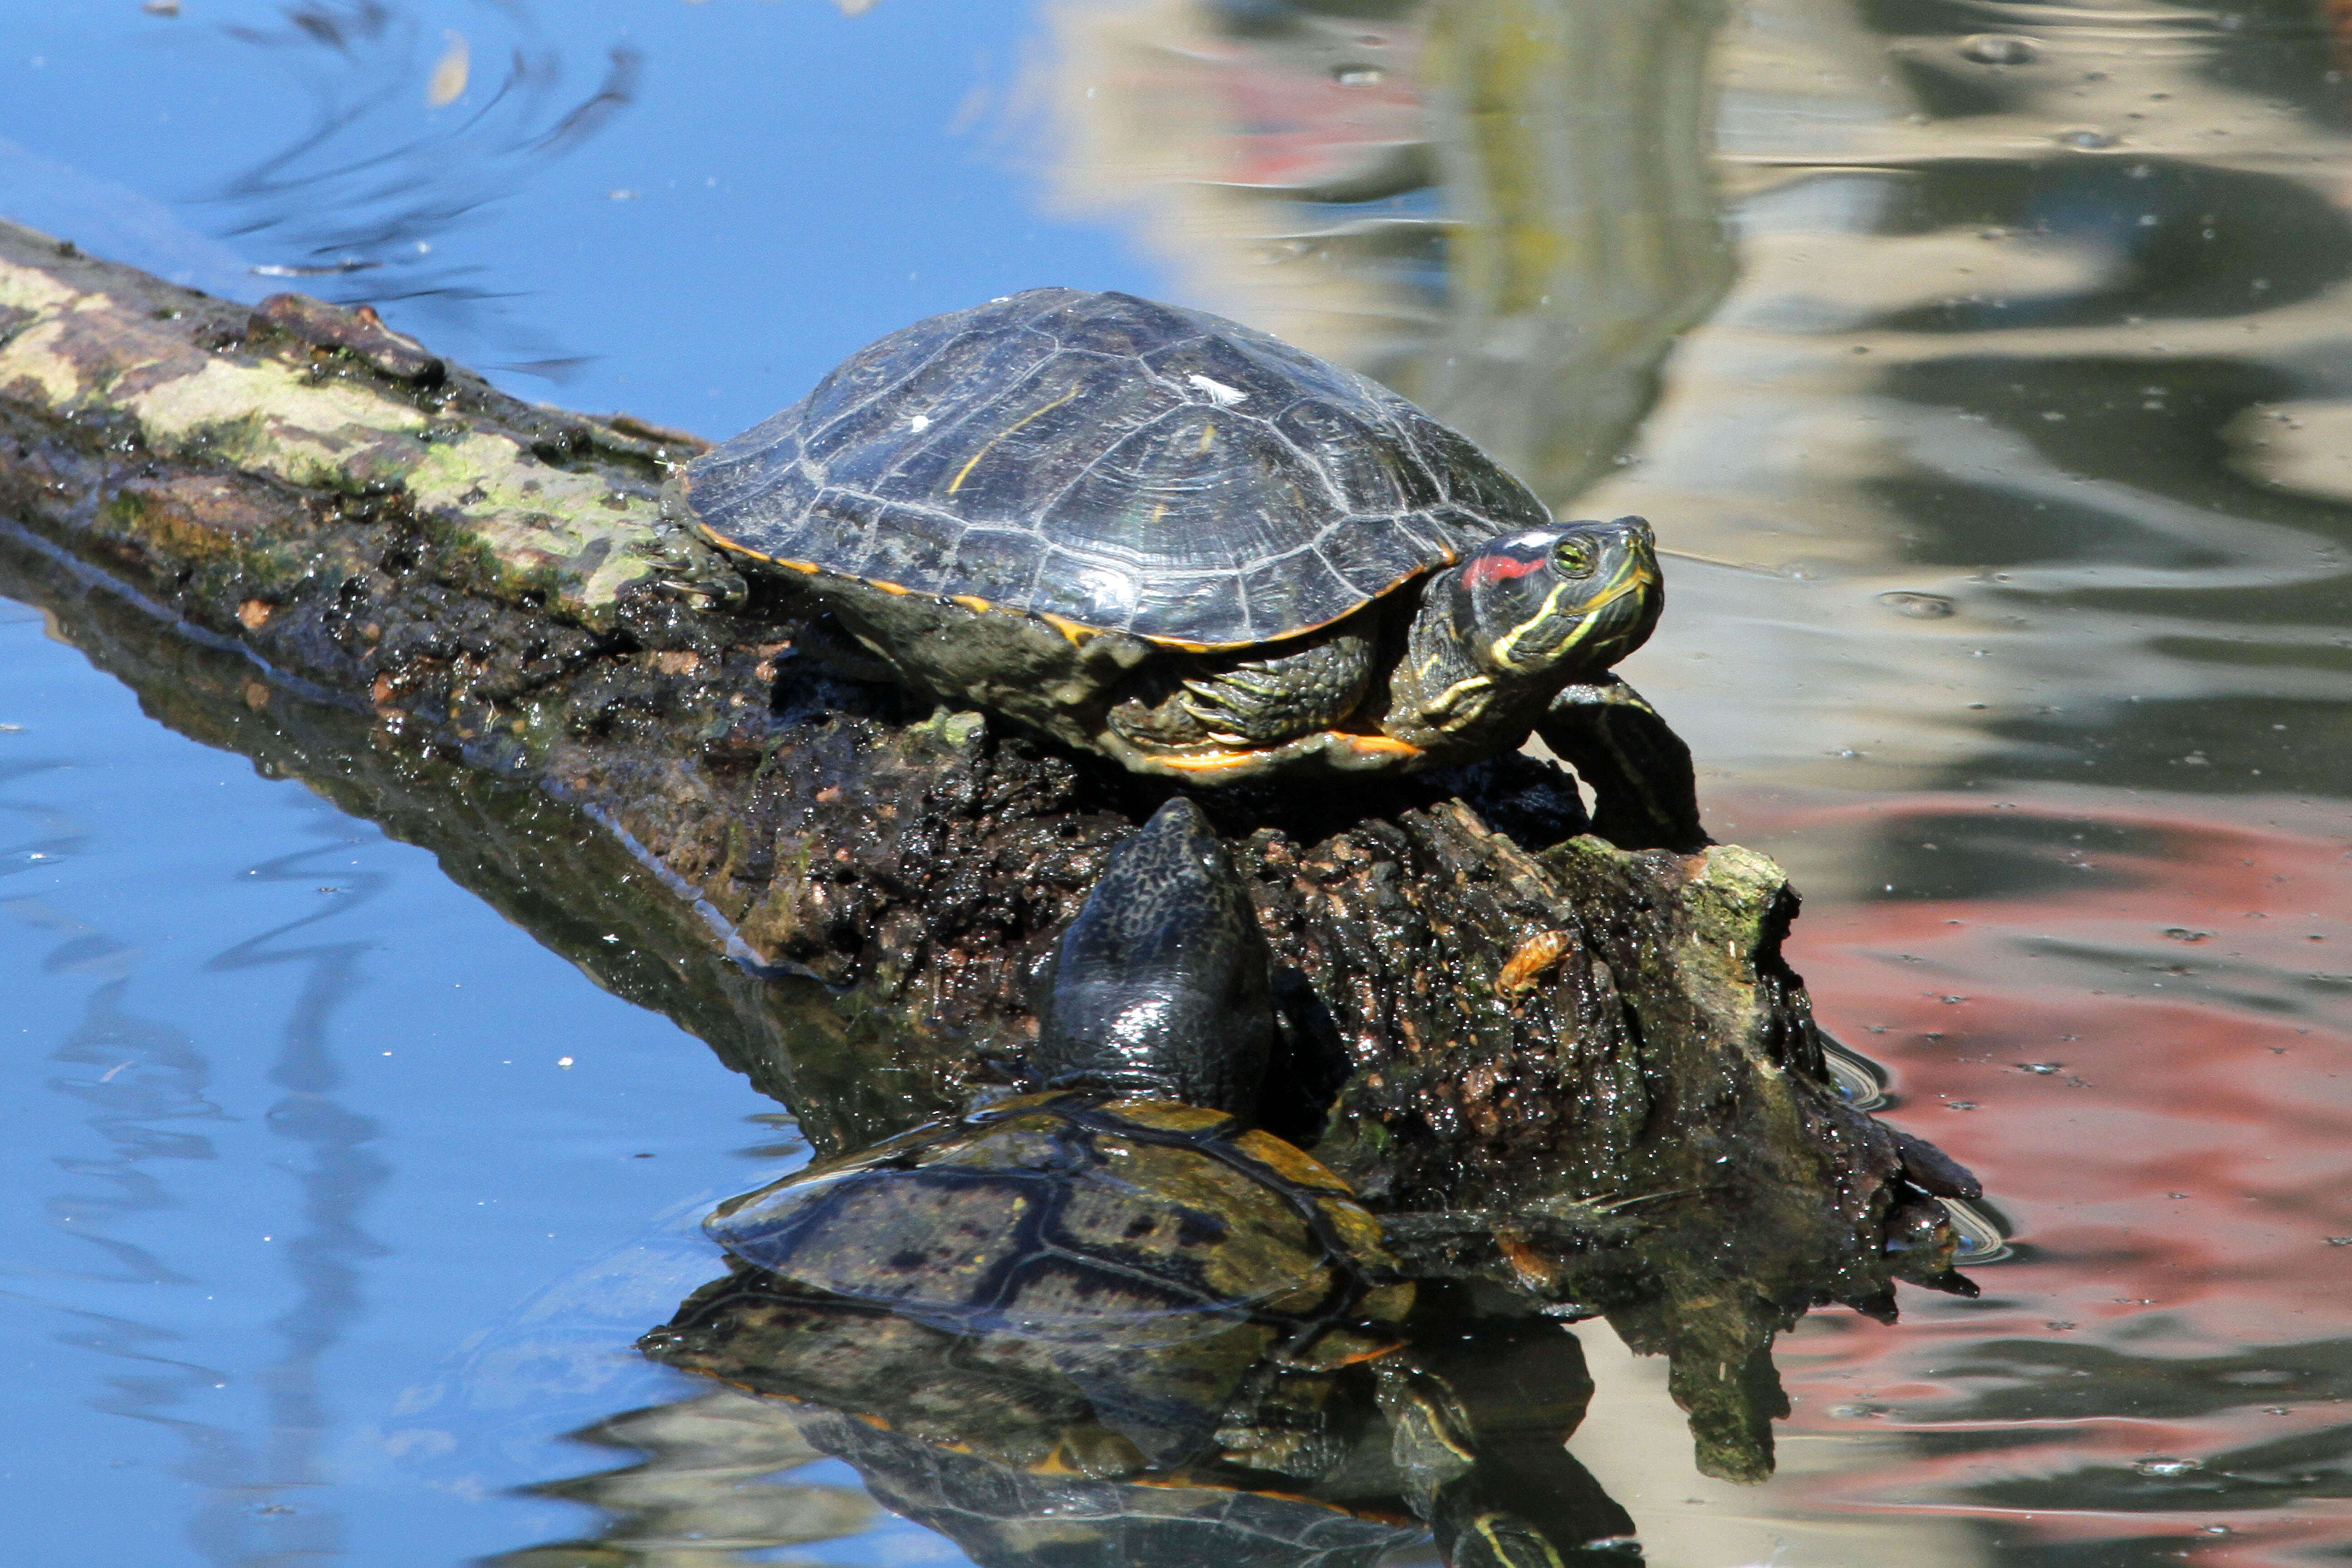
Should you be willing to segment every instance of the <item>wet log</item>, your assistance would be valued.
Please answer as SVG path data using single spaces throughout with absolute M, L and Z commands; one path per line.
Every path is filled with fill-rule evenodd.
M 284 295 L 250 310 L 83 256 L 49 237 L 0 224 L 0 591 L 46 606 L 61 634 L 136 689 L 156 717 L 436 851 L 451 873 L 618 993 L 672 1016 L 787 1108 L 821 1151 L 853 1147 L 949 1109 L 1020 1058 L 1031 964 L 1166 786 L 843 674 L 813 653 L 824 630 L 784 588 L 751 582 L 662 518 L 656 494 L 670 467 L 704 448 L 692 436 L 515 401 L 374 318 Z M 1951 1288 L 1952 1231 L 1929 1191 L 1956 1178 L 1840 1098 L 1782 942 L 1798 900 L 1770 860 L 1738 847 L 1627 852 L 1591 834 L 1574 781 L 1550 762 L 1517 755 L 1346 794 L 1224 791 L 1205 799 L 1250 871 L 1294 1029 L 1266 1120 L 1359 1184 L 1416 1269 L 1532 1293 L 1564 1319 L 1605 1314 L 1636 1348 L 1668 1353 L 1706 1469 L 1751 1479 L 1769 1471 L 1771 1418 L 1786 1412 L 1769 1355 L 1775 1332 L 1832 1300 L 1890 1317 L 1896 1278 Z

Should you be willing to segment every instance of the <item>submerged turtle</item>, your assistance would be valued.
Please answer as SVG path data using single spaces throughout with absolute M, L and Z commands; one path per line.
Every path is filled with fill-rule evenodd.
M 1338 769 L 1403 771 L 1516 749 L 1533 729 L 1587 776 L 1606 818 L 1649 843 L 1699 841 L 1686 756 L 1638 697 L 1606 672 L 1650 635 L 1663 599 L 1651 531 L 1641 519 L 1559 524 L 1533 493 L 1469 442 L 1372 381 L 1223 318 L 1119 294 L 1045 288 L 913 324 L 850 357 L 802 401 L 688 467 L 671 501 L 721 548 L 800 575 L 898 679 L 947 700 L 975 704 L 1144 773 L 1211 782 Z
M 1276 1025 L 1267 990 L 1267 952 L 1238 873 L 1195 805 L 1176 799 L 1121 848 L 1044 973 L 1034 1068 L 1040 1088 L 805 1170 L 719 1208 L 705 1228 L 732 1254 L 786 1282 L 950 1334 L 1016 1342 L 1086 1392 L 1103 1424 L 1148 1464 L 1178 1463 L 1204 1447 L 1243 1373 L 1269 1356 L 1289 1368 L 1328 1368 L 1391 1350 L 1413 1292 L 1383 1249 L 1380 1226 L 1339 1179 L 1293 1145 L 1250 1124 Z
M 734 1274 L 702 1288 L 641 1345 L 656 1359 L 812 1408 L 810 1440 L 856 1464 L 890 1507 L 949 1533 L 990 1568 L 1166 1568 L 1199 1562 L 1353 1568 L 1412 1538 L 1401 1501 L 1433 1525 L 1454 1568 L 1559 1568 L 1558 1544 L 1620 1535 L 1630 1526 L 1560 1448 L 1589 1393 L 1573 1338 L 1540 1316 L 1506 1337 L 1538 1336 L 1499 1396 L 1409 1352 L 1404 1325 L 1417 1289 L 1396 1273 L 1377 1223 L 1339 1179 L 1291 1144 L 1250 1125 L 1277 1024 L 1269 998 L 1268 954 L 1240 875 L 1197 806 L 1178 797 L 1124 845 L 1043 968 L 1033 1069 L 1041 1087 L 805 1170 L 719 1208 L 705 1227 L 734 1257 Z M 1455 1318 L 1436 1335 L 1458 1353 L 1470 1330 Z

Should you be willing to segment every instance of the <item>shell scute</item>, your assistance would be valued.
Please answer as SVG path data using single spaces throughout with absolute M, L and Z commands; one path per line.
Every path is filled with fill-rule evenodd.
M 942 1140 L 920 1159 L 923 1168 L 943 1170 L 1066 1172 L 1079 1169 L 1088 1162 L 1066 1121 L 1044 1110 L 999 1121 L 983 1131 Z
M 845 500 L 838 515 L 850 516 L 852 500 L 866 527 L 863 548 L 850 570 L 869 581 L 893 583 L 922 592 L 936 593 L 959 573 L 960 552 L 969 531 L 954 520 L 915 508 L 893 507 L 857 497 Z
M 968 1297 L 988 1264 L 1025 1231 L 1032 1208 L 1046 1194 L 1033 1180 L 992 1181 L 984 1202 L 971 1181 L 908 1180 L 906 1173 L 885 1168 L 846 1172 L 781 1187 L 757 1202 L 708 1222 L 713 1237 L 740 1258 L 848 1298 L 896 1304 L 920 1300 L 959 1300 Z
M 1259 607 L 1245 600 L 1243 582 L 1223 570 L 1183 575 L 1162 572 L 1134 579 L 1135 611 L 1122 622 L 1108 622 L 1073 611 L 1064 612 L 1073 618 L 1150 637 L 1195 637 L 1203 643 L 1251 641 L 1261 636 L 1275 635 Z
M 1016 335 L 1000 337 L 967 331 L 944 343 L 921 364 L 824 426 L 812 425 L 803 438 L 806 456 L 822 466 L 829 482 L 871 489 L 916 454 L 951 437 L 954 430 L 988 412 L 970 409 L 968 388 L 978 381 L 1016 385 L 1048 358 L 1049 345 Z
M 1144 362 L 1164 381 L 1181 390 L 1189 401 L 1271 422 L 1310 390 L 1302 384 L 1298 367 L 1253 346 L 1224 338 L 1199 337 L 1144 356 Z
M 867 403 L 876 394 L 915 373 L 940 350 L 960 334 L 986 334 L 994 324 L 984 321 L 960 321 L 951 317 L 933 317 L 892 332 L 844 362 L 820 380 L 798 409 L 798 427 L 805 431 L 820 431 Z
M 698 488 L 719 486 L 756 488 L 771 473 L 797 466 L 804 451 L 804 429 L 798 407 L 782 412 L 724 443 L 694 466 Z
M 1042 361 L 1005 395 L 982 405 L 918 447 L 902 453 L 887 481 L 887 493 L 948 506 L 974 521 L 1027 524 L 1095 462 L 1104 442 L 1147 424 L 1180 401 L 1170 392 L 1135 379 L 1121 362 L 1090 353 L 1060 353 Z
M 1327 564 L 1361 595 L 1370 599 L 1385 594 L 1407 579 L 1427 569 L 1433 551 L 1402 525 L 1347 542 L 1353 547 L 1344 550 L 1327 546 L 1322 552 Z M 1457 552 L 1447 550 L 1438 553 L 1438 560 L 1451 563 Z
M 1032 529 L 971 526 L 961 531 L 947 571 L 953 592 L 1015 607 L 1026 607 L 1030 588 L 1039 576 L 1047 553 L 1044 541 Z
M 1475 551 L 1482 542 L 1500 531 L 1475 515 L 1448 503 L 1435 506 L 1401 521 L 1401 529 L 1432 542 L 1433 548 L 1443 549 L 1444 560 L 1451 562 Z M 1531 525 L 1514 523 L 1513 528 Z
M 1241 592 L 1255 625 L 1270 627 L 1316 625 L 1324 602 L 1319 594 L 1328 593 L 1328 584 L 1318 582 L 1314 566 L 1303 558 L 1311 554 L 1311 549 L 1301 549 L 1248 569 L 1243 575 Z
M 839 563 L 837 569 L 855 571 L 872 552 L 874 533 L 885 521 L 888 508 L 861 493 L 827 487 L 810 503 L 798 526 L 773 531 L 761 547 L 767 553 L 782 557 L 805 556 L 827 564 Z
M 1436 503 L 1442 498 L 1428 473 L 1404 453 L 1392 430 L 1354 416 L 1323 399 L 1305 399 L 1293 404 L 1275 420 L 1277 428 L 1311 458 L 1347 510 L 1366 515 L 1392 514 Z
M 1051 337 L 1065 347 L 1083 347 L 1097 353 L 1141 357 L 1168 346 L 1202 336 L 1204 329 L 1200 316 L 1141 298 L 1114 291 L 1092 295 L 1075 290 L 1054 290 L 1066 297 L 1030 316 L 1025 323 L 1030 330 Z
M 1258 416 L 1272 419 L 1302 395 L 1348 402 L 1379 402 L 1394 398 L 1376 383 L 1269 335 L 1234 323 L 1218 321 L 1219 330 L 1145 355 L 1145 360 L 1159 374 L 1189 386 L 1191 375 L 1201 374 L 1249 395 L 1250 401 L 1234 405 Z M 1195 394 L 1215 395 L 1194 385 Z
M 741 546 L 771 556 L 783 553 L 782 545 L 805 531 L 807 513 L 824 489 L 806 464 L 795 458 L 764 462 L 754 453 L 730 463 L 695 470 L 692 477 L 692 494 L 697 510 L 706 515 L 727 515 L 734 520 L 728 534 Z
M 1350 1197 L 1328 1196 L 1318 1199 L 1318 1208 L 1352 1256 L 1392 1265 L 1392 1259 L 1386 1250 L 1383 1233 L 1377 1219 Z
M 1226 1138 L 1230 1117 L 1197 1108 L 1132 1101 L 1108 1108 L 1068 1100 L 995 1107 L 957 1126 L 931 1125 L 892 1141 L 894 1160 L 798 1174 L 715 1213 L 706 1227 L 730 1252 L 803 1285 L 905 1312 L 960 1332 L 1003 1328 L 1134 1343 L 1195 1340 L 1245 1321 L 1311 1321 L 1326 1312 L 1352 1316 L 1349 1303 L 1365 1289 L 1361 1270 L 1391 1267 L 1375 1222 L 1329 1172 L 1303 1153 L 1258 1131 Z
M 1332 1259 L 1288 1198 L 1237 1168 L 1188 1148 L 1134 1143 L 1106 1162 L 1104 1180 L 1078 1184 L 1059 1218 L 1058 1229 L 1097 1256 L 1125 1250 L 1129 1266 L 1161 1277 L 1172 1274 L 1194 1282 L 1203 1300 L 1240 1306 L 1288 1299 L 1305 1290 L 1309 1306 L 1330 1292 Z M 1147 1215 L 1158 1223 L 1153 1233 L 1129 1237 L 1129 1228 Z M 1099 1142 L 1105 1152 L 1125 1142 L 1108 1135 Z
M 1493 462 L 1465 437 L 1413 410 L 1406 410 L 1413 442 L 1431 457 L 1432 470 L 1455 508 L 1486 522 L 1480 531 L 1486 536 L 1549 524 L 1550 513 L 1528 488 Z
M 1189 405 L 1174 410 L 1111 447 L 1043 515 L 1043 529 L 1082 574 L 1070 584 L 1051 567 L 1040 585 L 1062 600 L 1050 607 L 1075 619 L 1144 635 L 1223 644 L 1283 635 L 1337 618 L 1363 601 L 1346 583 L 1329 581 L 1296 554 L 1303 538 L 1339 519 L 1339 510 L 1311 465 L 1265 424 L 1213 406 Z M 1288 587 L 1278 598 L 1259 598 L 1255 575 L 1244 606 L 1241 577 L 1266 566 Z M 1087 596 L 1062 596 L 1085 583 Z
M 1293 1185 L 1313 1192 L 1339 1195 L 1353 1203 L 1353 1191 L 1333 1172 L 1296 1145 L 1262 1130 L 1253 1129 L 1234 1140 L 1236 1147 Z
M 1175 571 L 1235 570 L 1293 549 L 1300 541 L 1302 517 L 1318 526 L 1338 516 L 1337 505 L 1300 454 L 1261 422 L 1208 405 L 1180 405 L 1110 446 L 1045 514 L 1044 522 L 1057 544 L 1146 567 Z M 1200 526 L 1207 516 L 1218 519 L 1217 528 Z
M 1229 1112 L 1174 1100 L 1154 1098 L 1138 1098 L 1110 1101 L 1102 1108 L 1105 1113 L 1129 1123 L 1158 1131 L 1201 1133 L 1232 1123 L 1234 1119 Z

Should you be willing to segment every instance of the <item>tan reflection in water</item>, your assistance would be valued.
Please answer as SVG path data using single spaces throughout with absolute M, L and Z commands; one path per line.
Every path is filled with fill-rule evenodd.
M 2341 573 L 2327 539 L 2263 502 L 2265 490 L 2340 503 L 2351 487 L 2338 447 L 2352 405 L 2332 395 L 2253 397 L 2200 425 L 2186 395 L 2243 367 L 2281 376 L 2346 348 L 2347 288 L 2286 289 L 2254 247 L 2193 257 L 2200 223 L 2220 244 L 2297 187 L 2325 209 L 2344 205 L 2352 139 L 2270 86 L 2268 60 L 2327 47 L 2281 10 L 2233 26 L 2195 6 L 1927 5 L 1910 37 L 1875 32 L 1858 8 L 1816 0 L 1771 0 L 1741 8 L 1711 47 L 1714 6 L 1667 3 L 1148 0 L 1050 7 L 1055 58 L 1041 84 L 1063 136 L 1058 186 L 1069 205 L 1123 215 L 1192 298 L 1382 377 L 1487 446 L 1559 508 L 1651 516 L 1667 547 L 1757 569 L 1675 565 L 1675 611 L 1627 674 L 1657 695 L 1722 781 L 1769 770 L 1824 784 L 1904 785 L 1983 752 L 1983 714 L 2025 700 L 2063 713 L 2133 693 L 2144 698 L 2322 697 L 2342 679 L 2325 661 L 2336 628 L 2266 625 L 2254 637 L 2279 651 L 2260 667 L 2183 655 L 2179 633 L 2242 637 L 2229 594 L 2277 588 L 2279 605 Z M 1971 405 L 1952 367 L 2001 361 L 2035 405 L 2005 419 Z M 2147 459 L 2223 442 L 2241 489 L 2173 482 Z M 2168 268 L 2202 268 L 2231 301 L 2120 303 Z M 2053 551 L 2019 550 L 1970 516 L 1992 508 L 2060 522 Z M 1667 365 L 1665 401 L 1633 437 L 1674 337 L 1703 315 Z M 1731 268 L 1717 237 L 1726 216 L 1739 231 L 1738 282 L 1716 309 Z M 2167 420 L 2092 419 L 2125 393 Z M 2155 616 L 2111 602 L 2117 589 L 2167 601 Z
M 1738 285 L 1675 353 L 1635 466 L 1603 478 L 1579 510 L 1650 515 L 1664 543 L 1763 568 L 1745 575 L 1680 564 L 1661 635 L 1625 670 L 1693 742 L 1717 788 L 1769 775 L 1820 787 L 1905 788 L 1988 763 L 1987 724 L 2033 713 L 2052 731 L 2106 721 L 2117 702 L 2327 701 L 2342 690 L 2341 504 L 2352 492 L 2339 448 L 2352 409 L 2335 388 L 2287 393 L 2345 353 L 2352 307 L 2342 247 L 2352 143 L 2326 107 L 2280 89 L 2299 70 L 2316 90 L 2327 42 L 2284 5 L 2231 22 L 2191 5 L 1926 4 L 1902 12 L 1920 34 L 1874 32 L 1857 9 L 1810 0 L 1762 0 L 1736 17 L 1722 45 L 1721 176 L 1741 236 Z
M 1675 333 L 1706 311 L 1728 279 L 1728 259 L 1707 161 L 1712 132 L 1705 58 L 1720 8 L 1706 0 L 1490 0 L 1446 5 L 1392 0 L 1318 5 L 1206 0 L 1146 0 L 1146 4 L 1064 4 L 1047 11 L 1056 58 L 1042 84 L 1063 138 L 1059 188 L 1072 207 L 1129 214 L 1141 240 L 1176 272 L 1185 297 L 1381 377 L 1484 445 L 1559 505 L 1614 458 L 1651 398 L 1656 368 Z
M 490 1568 L 719 1568 L 726 1564 L 776 1562 L 777 1551 L 856 1537 L 873 1523 L 879 1510 L 859 1489 L 844 1486 L 794 1482 L 788 1473 L 824 1457 L 803 1439 L 789 1407 L 724 1391 L 620 1415 L 573 1436 L 583 1442 L 640 1452 L 639 1463 L 532 1488 L 536 1493 L 593 1506 L 608 1520 L 596 1537 L 522 1549 L 489 1560 Z

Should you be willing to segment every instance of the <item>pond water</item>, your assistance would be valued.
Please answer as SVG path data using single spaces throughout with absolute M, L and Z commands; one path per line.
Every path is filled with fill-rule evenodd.
M 1129 289 L 1221 309 L 1391 379 L 1580 514 L 1645 513 L 1676 556 L 1664 628 L 1625 668 L 1694 743 L 1713 830 L 1780 856 L 1808 899 L 1790 947 L 1830 1029 L 1884 1069 L 1887 1116 L 1974 1166 L 2011 1240 L 1973 1302 L 1906 1292 L 1899 1325 L 1817 1312 L 1780 1345 L 1794 1408 L 1773 1482 L 1744 1489 L 1698 1477 L 1659 1365 L 1580 1325 L 1600 1393 L 1571 1446 L 1669 1568 L 2320 1564 L 2352 1545 L 2352 48 L 2318 0 L 2191 5 L 2156 0 L 1755 0 L 1725 16 L 1697 0 L 1107 0 L 950 5 L 939 0 L 0 2 L 0 214 L 216 292 L 362 300 L 521 394 L 724 436 L 774 411 L 856 345 L 916 317 L 1045 281 Z M 800 1159 L 789 1126 L 698 1043 L 535 944 L 415 847 L 157 722 L 26 609 L 0 603 L 0 963 L 9 1055 L 0 1253 L 20 1439 L 0 1451 L 9 1560 L 37 1563 L 959 1563 L 952 1545 L 871 1505 L 849 1468 L 751 1429 L 743 1401 L 645 1363 L 628 1346 L 714 1269 L 697 1216 Z

